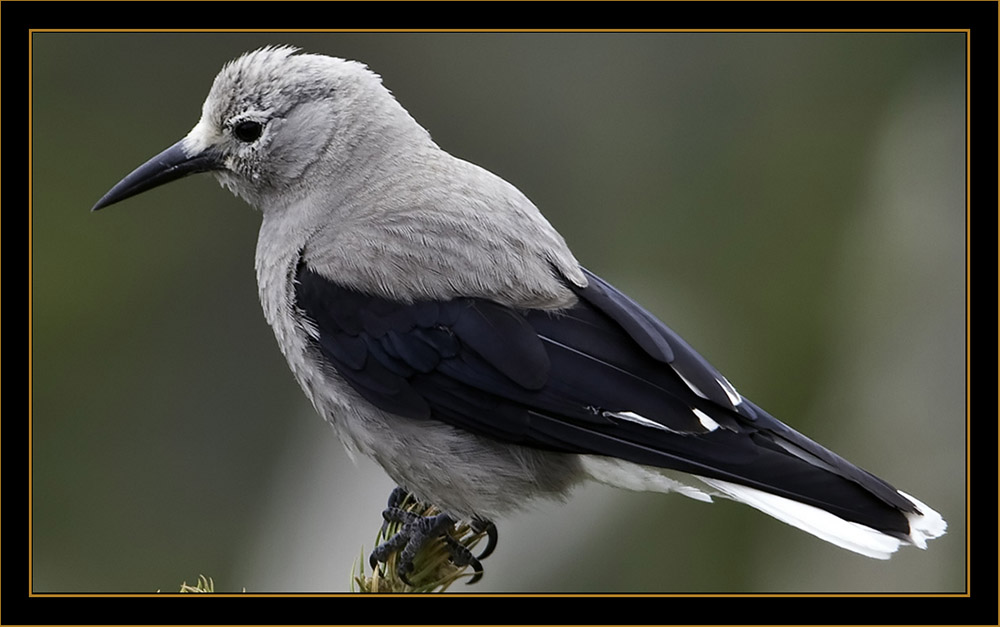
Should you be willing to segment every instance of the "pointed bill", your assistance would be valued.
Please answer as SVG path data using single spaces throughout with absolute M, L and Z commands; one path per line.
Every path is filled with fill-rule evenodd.
M 189 156 L 182 140 L 169 147 L 136 169 L 120 181 L 95 204 L 91 211 L 96 211 L 148 190 L 191 174 L 219 169 L 221 166 L 215 154 L 210 150 Z

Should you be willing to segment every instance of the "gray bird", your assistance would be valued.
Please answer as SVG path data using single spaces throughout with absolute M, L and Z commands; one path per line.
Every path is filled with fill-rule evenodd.
M 399 534 L 375 550 L 373 563 L 402 548 L 399 571 L 405 577 L 420 546 L 457 520 L 470 520 L 496 538 L 492 521 L 540 498 L 564 498 L 581 481 L 594 480 L 629 489 L 679 493 L 706 502 L 717 496 L 740 501 L 842 548 L 884 560 L 903 544 L 921 547 L 947 530 L 939 513 L 783 424 L 739 394 L 724 376 L 652 314 L 579 264 L 563 239 L 518 189 L 492 173 L 443 151 L 363 64 L 283 47 L 265 47 L 231 61 L 216 77 L 197 124 L 185 137 L 124 178 L 96 203 L 95 210 L 194 172 L 212 172 L 225 187 L 263 213 L 255 256 L 262 309 L 294 376 L 315 407 L 349 449 L 372 457 L 401 488 L 391 499 L 385 517 L 407 523 Z M 404 490 L 445 513 L 429 519 L 406 518 L 397 507 Z M 453 547 L 455 562 L 482 566 L 459 547 Z

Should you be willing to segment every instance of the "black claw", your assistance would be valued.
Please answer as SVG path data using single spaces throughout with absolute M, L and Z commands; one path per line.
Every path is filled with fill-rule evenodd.
M 469 585 L 476 583 L 483 577 L 483 568 L 481 564 L 480 559 L 474 556 L 469 549 L 462 545 L 449 534 L 444 534 L 445 541 L 451 550 L 453 563 L 457 566 L 472 566 L 475 575 L 466 583 Z
M 401 558 L 399 559 L 397 569 L 397 576 L 406 586 L 414 587 L 406 575 L 413 569 L 413 565 L 412 560 L 406 561 Z
M 493 553 L 496 547 L 498 540 L 498 530 L 493 522 L 476 518 L 472 522 L 470 526 L 477 533 L 485 531 L 487 534 L 487 545 L 477 558 L 481 561 Z
M 471 566 L 474 572 L 467 584 L 474 584 L 483 577 L 482 560 L 493 552 L 497 543 L 497 529 L 492 522 L 476 518 L 471 521 L 470 526 L 475 533 L 487 532 L 488 544 L 479 556 L 474 556 L 471 551 L 449 534 L 448 529 L 457 522 L 446 514 L 423 516 L 402 508 L 410 495 L 405 489 L 397 487 L 391 493 L 383 514 L 382 536 L 386 535 L 390 523 L 401 524 L 400 530 L 376 547 L 370 555 L 369 562 L 373 570 L 377 569 L 379 563 L 385 563 L 393 553 L 398 553 L 396 573 L 400 580 L 413 587 L 407 576 L 413 570 L 413 562 L 417 554 L 426 543 L 439 537 L 443 539 L 451 555 L 451 561 L 457 566 Z

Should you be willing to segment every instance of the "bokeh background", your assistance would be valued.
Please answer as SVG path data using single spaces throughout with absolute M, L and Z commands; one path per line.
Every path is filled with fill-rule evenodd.
M 249 49 L 278 42 L 366 62 L 441 146 L 512 181 L 537 204 L 585 263 L 667 321 L 757 403 L 803 432 L 937 508 L 949 520 L 949 533 L 922 552 L 908 547 L 887 563 L 856 556 L 740 505 L 587 486 L 563 504 L 544 504 L 499 522 L 502 540 L 475 592 L 960 592 L 966 590 L 966 380 L 965 35 L 957 33 L 530 34 L 384 33 L 35 33 L 32 37 L 31 343 L 32 423 L 31 575 L 34 592 L 146 592 L 174 590 L 203 573 L 214 578 L 217 591 L 348 591 L 353 563 L 371 549 L 391 483 L 373 462 L 349 459 L 329 427 L 316 416 L 288 372 L 258 305 L 252 258 L 260 216 L 204 176 L 182 180 L 93 215 L 88 209 L 113 183 L 193 127 L 214 75 L 224 62 Z

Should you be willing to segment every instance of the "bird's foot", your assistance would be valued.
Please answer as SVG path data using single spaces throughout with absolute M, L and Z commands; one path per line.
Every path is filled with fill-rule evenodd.
M 487 545 L 480 555 L 474 556 L 469 548 L 451 533 L 457 521 L 445 513 L 430 514 L 418 513 L 429 508 L 422 506 L 414 507 L 415 502 L 403 488 L 395 488 L 383 513 L 382 537 L 388 538 L 376 547 L 368 559 L 373 569 L 380 563 L 387 563 L 394 553 L 398 553 L 396 560 L 396 575 L 406 584 L 412 586 L 408 577 L 413 570 L 416 557 L 424 547 L 440 539 L 444 544 L 453 565 L 461 568 L 471 566 L 474 574 L 467 584 L 477 583 L 483 575 L 481 560 L 492 553 L 496 545 L 498 536 L 496 528 L 492 522 L 475 519 L 468 525 L 474 535 L 486 533 Z M 393 524 L 399 529 L 389 537 Z

